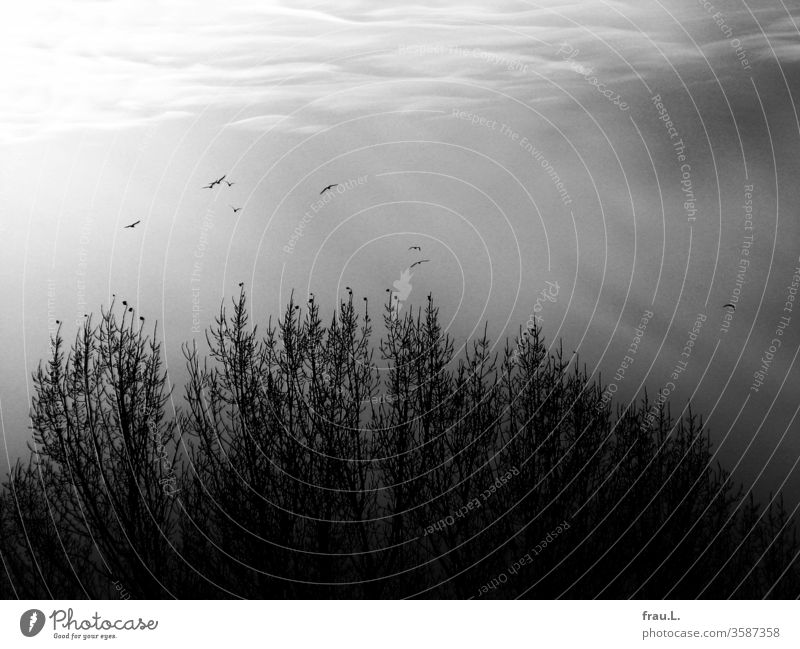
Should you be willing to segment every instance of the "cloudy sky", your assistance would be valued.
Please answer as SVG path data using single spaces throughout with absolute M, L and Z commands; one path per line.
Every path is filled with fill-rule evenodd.
M 0 242 L 2 246 L 0 403 L 6 460 L 25 450 L 32 374 L 58 317 L 70 338 L 82 317 L 121 295 L 161 328 L 171 378 L 180 385 L 181 349 L 244 281 L 258 321 L 278 313 L 292 291 L 304 299 L 310 291 L 330 309 L 349 286 L 377 308 L 393 286 L 407 310 L 434 293 L 450 332 L 460 344 L 487 322 L 496 341 L 524 326 L 535 311 L 550 342 L 559 339 L 624 399 L 667 390 L 676 416 L 690 398 L 712 427 L 719 459 L 761 492 L 785 485 L 798 492 L 800 306 L 785 308 L 800 261 L 798 71 L 800 6 L 786 0 L 670 0 L 493 2 L 491 8 L 446 1 L 407 6 L 365 1 L 328 3 L 37 0 L 6 9 L 0 29 Z M 646 313 L 653 313 L 633 357 L 628 351 Z M 200 189 L 225 173 L 234 185 Z M 320 204 L 320 190 L 332 182 L 341 184 Z M 422 257 L 408 280 L 402 272 Z M 697 321 L 696 341 L 683 356 Z

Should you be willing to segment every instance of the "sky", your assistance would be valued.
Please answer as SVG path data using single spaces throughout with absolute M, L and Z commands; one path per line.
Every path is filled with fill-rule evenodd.
M 360 1 L 321 3 L 41 0 L 6 8 L 0 30 L 0 241 L 2 247 L 0 415 L 5 463 L 26 452 L 33 370 L 46 354 L 56 318 L 70 340 L 85 313 L 96 313 L 116 295 L 158 326 L 177 406 L 181 406 L 182 342 L 197 338 L 243 281 L 257 323 L 279 314 L 292 292 L 303 302 L 311 291 L 324 309 L 333 309 L 351 285 L 356 298 L 369 297 L 373 316 L 393 290 L 402 309 L 415 309 L 432 292 L 457 346 L 487 327 L 498 345 L 536 319 L 550 345 L 562 343 L 625 404 L 635 397 L 667 395 L 675 416 L 690 402 L 711 428 L 716 458 L 761 494 L 783 488 L 789 501 L 799 492 L 800 308 L 792 300 L 800 285 L 798 68 L 800 5 L 784 0 L 668 0 L 497 2 L 485 7 L 452 1 L 407 5 Z M 223 174 L 235 184 L 202 189 Z

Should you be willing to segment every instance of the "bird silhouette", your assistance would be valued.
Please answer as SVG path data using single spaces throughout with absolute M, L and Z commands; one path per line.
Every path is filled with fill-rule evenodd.
M 228 187 L 234 186 L 235 182 L 225 180 L 224 182 L 226 183 Z
M 407 249 L 410 250 L 416 250 L 421 251 L 421 247 L 419 246 L 411 246 Z
M 409 267 L 412 268 L 417 265 L 423 263 L 428 262 L 431 260 L 425 259 L 416 262 Z
M 233 211 L 234 215 L 243 209 L 241 207 L 237 208 L 232 206 L 230 206 Z
M 735 305 L 731 303 L 726 303 L 728 304 L 723 305 L 723 308 L 731 307 L 735 312 L 736 307 L 735 306 Z
M 219 184 L 225 179 L 226 175 L 224 175 L 218 179 L 213 181 L 208 185 L 207 185 L 202 188 L 212 189 L 217 185 Z
M 322 189 L 321 193 L 320 191 L 320 195 L 329 190 L 339 185 L 337 184 L 331 184 Z
M 124 226 L 125 227 L 122 229 L 126 229 L 131 228 L 132 229 L 141 222 L 138 219 L 137 221 L 128 225 Z

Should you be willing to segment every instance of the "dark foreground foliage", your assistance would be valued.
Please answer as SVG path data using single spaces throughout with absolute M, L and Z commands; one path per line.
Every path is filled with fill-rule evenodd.
M 171 398 L 159 343 L 128 313 L 102 312 L 98 326 L 89 319 L 67 352 L 59 333 L 53 341 L 51 358 L 34 375 L 31 458 L 15 467 L 0 491 L 0 597 L 105 598 L 125 593 L 137 598 L 384 598 L 407 597 L 656 598 L 795 597 L 800 594 L 795 527 L 778 498 L 763 508 L 734 485 L 713 459 L 707 430 L 691 411 L 675 421 L 663 407 L 650 422 L 647 399 L 624 409 L 603 398 L 603 387 L 559 352 L 548 352 L 538 329 L 525 332 L 496 353 L 485 334 L 461 351 L 441 328 L 435 306 L 397 318 L 388 307 L 382 317 L 385 331 L 377 348 L 371 342 L 372 319 L 349 300 L 326 325 L 313 301 L 301 312 L 294 304 L 262 334 L 249 322 L 244 292 L 207 333 L 208 352 L 202 356 L 193 342 L 184 348 L 189 376 L 178 414 L 166 414 Z

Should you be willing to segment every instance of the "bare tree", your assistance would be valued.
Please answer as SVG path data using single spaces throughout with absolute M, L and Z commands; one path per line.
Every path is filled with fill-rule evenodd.
M 169 392 L 159 344 L 127 310 L 115 317 L 113 304 L 96 328 L 88 318 L 67 354 L 59 332 L 52 341 L 52 356 L 34 375 L 32 460 L 17 464 L 0 492 L 0 557 L 5 570 L 0 585 L 3 596 L 113 597 L 120 584 L 133 595 L 151 597 L 610 597 L 790 597 L 800 592 L 796 522 L 779 497 L 762 507 L 713 458 L 708 429 L 689 407 L 681 418 L 672 418 L 669 404 L 653 408 L 647 397 L 622 406 L 604 396 L 604 386 L 559 345 L 547 345 L 537 325 L 495 349 L 485 330 L 461 350 L 441 326 L 435 301 L 401 314 L 384 304 L 382 336 L 374 343 L 368 306 L 356 308 L 351 297 L 338 305 L 327 324 L 313 298 L 301 307 L 292 298 L 280 318 L 260 332 L 251 322 L 244 290 L 227 306 L 224 302 L 202 348 L 194 341 L 183 346 L 188 372 L 183 408 L 172 418 L 165 413 Z
M 33 461 L 42 482 L 43 495 L 57 528 L 94 556 L 90 595 L 97 596 L 107 591 L 114 580 L 139 597 L 160 597 L 169 594 L 171 572 L 168 568 L 176 541 L 177 505 L 180 496 L 175 421 L 165 418 L 165 407 L 169 396 L 162 364 L 160 344 L 143 332 L 143 320 L 136 320 L 127 308 L 118 319 L 113 305 L 103 313 L 96 327 L 88 317 L 65 356 L 60 328 L 52 342 L 52 358 L 34 374 L 35 394 L 32 401 Z

